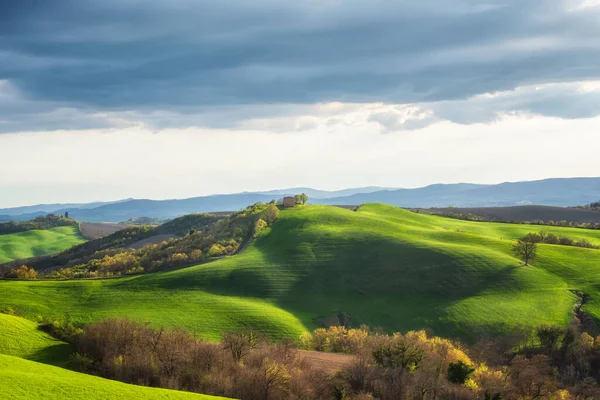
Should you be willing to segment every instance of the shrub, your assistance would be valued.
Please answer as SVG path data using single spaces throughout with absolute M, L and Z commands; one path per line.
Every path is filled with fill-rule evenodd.
M 280 213 L 279 209 L 273 204 L 269 204 L 263 213 L 262 213 L 261 217 L 269 226 L 273 224 L 278 217 Z
M 59 339 L 67 342 L 72 343 L 77 339 L 77 337 L 83 333 L 83 329 L 67 320 L 62 321 L 56 320 L 46 317 L 41 317 L 38 322 L 40 326 L 40 329 Z
M 17 315 L 12 307 L 6 307 L 1 309 L 0 308 L 0 313 L 8 315 Z
M 558 346 L 560 339 L 564 333 L 564 329 L 558 326 L 548 325 L 540 325 L 536 330 L 536 335 L 538 338 L 542 347 L 546 349 L 548 352 L 552 352 Z
M 459 360 L 455 363 L 450 363 L 447 370 L 448 380 L 453 383 L 464 385 L 467 379 L 471 376 L 475 370 L 468 365 L 463 362 Z
M 33 269 L 28 268 L 25 264 L 14 270 L 14 273 L 18 279 L 30 280 L 34 280 L 37 279 L 37 273 L 38 272 Z
M 225 254 L 226 250 L 221 244 L 215 243 L 210 248 L 208 252 L 208 255 L 211 257 L 217 257 Z
M 92 365 L 94 361 L 89 357 L 85 355 L 78 353 L 73 353 L 69 358 L 69 363 L 68 361 L 69 368 L 79 372 L 85 373 L 91 370 Z
M 254 237 L 256 237 L 258 236 L 267 228 L 268 224 L 264 220 L 259 218 L 256 222 L 255 224 L 254 231 Z

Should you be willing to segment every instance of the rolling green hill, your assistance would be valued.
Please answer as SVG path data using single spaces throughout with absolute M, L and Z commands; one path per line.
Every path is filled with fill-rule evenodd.
M 62 226 L 45 230 L 31 230 L 24 232 L 0 235 L 0 263 L 2 263 L 17 259 L 33 257 L 60 252 L 61 251 L 85 241 L 76 227 L 68 226 Z
M 0 398 L 7 400 L 36 399 L 51 400 L 88 399 L 92 400 L 97 399 L 182 399 L 199 400 L 220 399 L 216 397 L 177 391 L 152 388 L 126 384 L 94 376 L 74 372 L 64 369 L 10 356 L 0 355 Z
M 543 323 L 568 324 L 578 298 L 569 290 L 578 290 L 591 296 L 583 310 L 600 321 L 600 250 L 541 244 L 533 267 L 522 267 L 510 251 L 515 239 L 542 228 L 534 226 L 472 222 L 414 213 L 390 206 L 369 204 L 355 212 L 335 207 L 311 206 L 283 211 L 278 221 L 239 255 L 203 265 L 172 271 L 111 280 L 84 281 L 0 282 L 0 307 L 9 306 L 28 316 L 39 314 L 53 316 L 69 315 L 72 320 L 84 322 L 115 316 L 151 322 L 155 326 L 181 327 L 217 340 L 222 332 L 244 326 L 253 326 L 274 337 L 296 336 L 306 329 L 314 328 L 319 318 L 330 319 L 340 312 L 350 314 L 353 326 L 364 323 L 391 331 L 429 327 L 441 335 L 469 338 L 480 333 L 502 333 L 517 325 L 532 327 Z M 600 244 L 600 231 L 552 227 L 543 227 L 547 231 Z
M 71 349 L 70 345 L 55 339 L 48 334 L 38 329 L 38 325 L 34 322 L 15 316 L 8 315 L 0 313 L 0 354 L 15 356 L 30 360 L 42 362 L 55 365 L 64 365 L 68 359 Z

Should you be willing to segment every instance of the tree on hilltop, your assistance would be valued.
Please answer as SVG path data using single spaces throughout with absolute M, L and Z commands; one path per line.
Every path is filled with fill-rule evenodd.
M 302 204 L 306 204 L 306 203 L 308 200 L 308 196 L 304 193 L 303 192 L 300 196 L 301 198 Z
M 298 194 L 294 195 L 294 198 L 296 202 L 296 204 L 306 204 L 307 200 L 308 202 L 308 196 L 304 193 L 300 193 L 302 194 Z

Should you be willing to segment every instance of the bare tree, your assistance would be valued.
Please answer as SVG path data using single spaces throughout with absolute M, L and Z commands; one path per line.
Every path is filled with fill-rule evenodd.
M 223 337 L 223 342 L 224 348 L 230 351 L 233 359 L 236 362 L 240 362 L 247 353 L 257 345 L 257 336 L 255 332 L 251 330 L 241 330 L 239 331 L 226 333 Z

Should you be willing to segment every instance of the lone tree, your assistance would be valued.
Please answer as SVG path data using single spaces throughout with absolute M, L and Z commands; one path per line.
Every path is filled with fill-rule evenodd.
M 526 266 L 529 265 L 529 262 L 535 259 L 536 254 L 537 250 L 537 244 L 539 243 L 540 239 L 538 235 L 530 233 L 524 237 L 517 240 L 517 243 L 513 247 L 513 253 L 522 260 L 523 260 Z
M 69 218 L 69 214 L 67 210 L 64 215 L 65 218 Z

